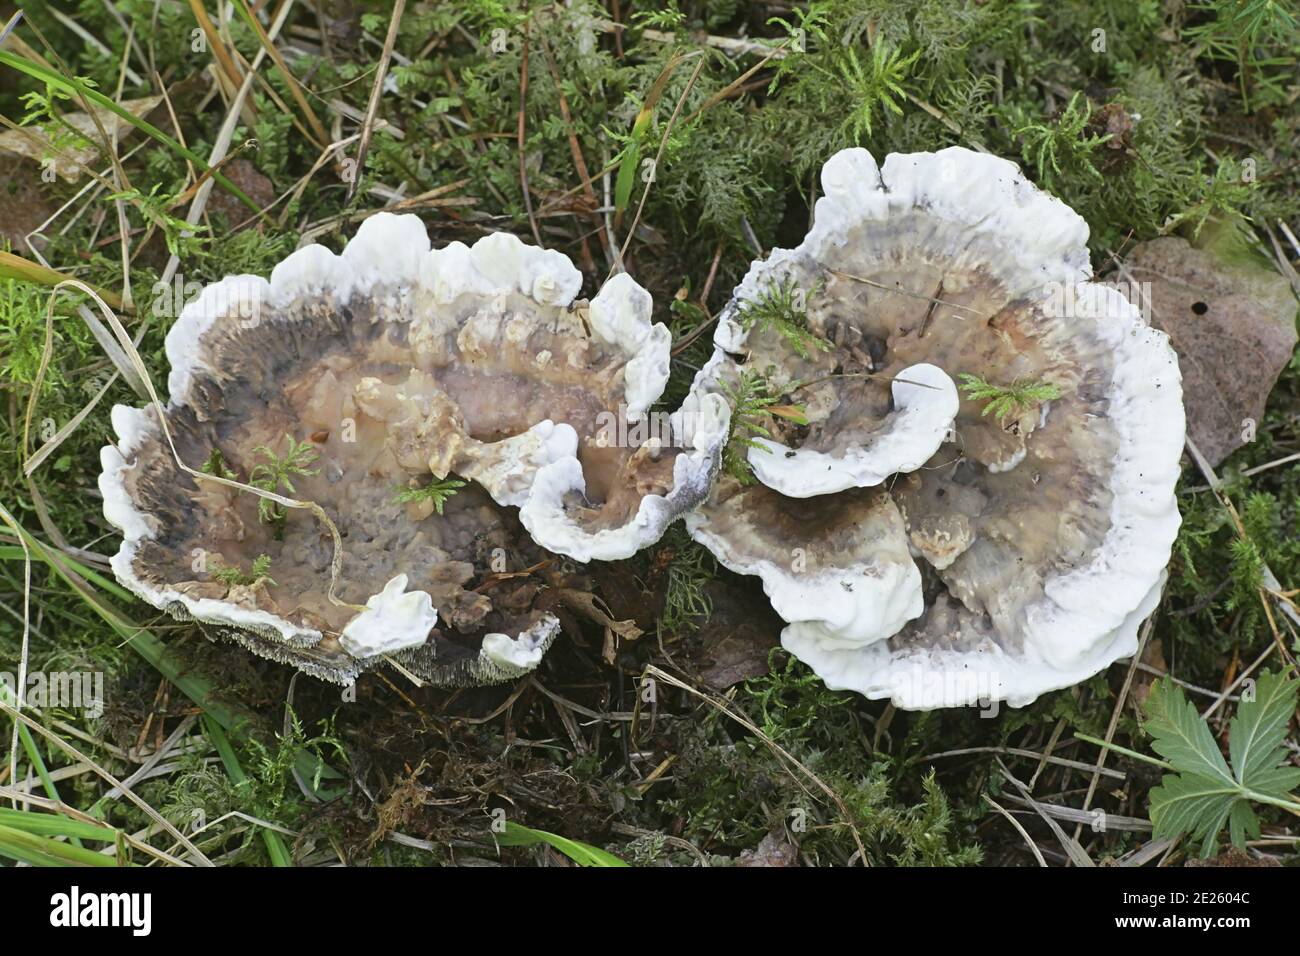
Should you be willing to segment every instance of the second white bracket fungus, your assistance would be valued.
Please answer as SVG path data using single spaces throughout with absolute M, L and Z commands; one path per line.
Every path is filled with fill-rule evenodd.
M 1022 706 L 1046 691 L 1074 684 L 1135 650 L 1138 626 L 1156 605 L 1180 520 L 1174 494 L 1184 433 L 1179 369 L 1173 349 L 1120 294 L 1088 280 L 1087 225 L 1071 209 L 1031 185 L 1011 162 L 953 147 L 938 153 L 890 155 L 881 169 L 864 149 L 842 150 L 825 165 L 814 226 L 801 245 L 754 264 L 719 321 L 715 356 L 696 379 L 697 391 L 716 392 L 741 369 L 756 370 L 785 401 L 802 404 L 808 424 L 770 420 L 774 440 L 748 456 L 759 483 L 744 489 L 726 478 L 689 522 L 690 531 L 731 569 L 759 575 L 777 610 L 790 622 L 781 640 L 832 688 L 850 689 L 909 708 L 956 706 L 996 699 Z M 991 416 L 983 400 L 957 395 L 952 380 L 982 382 L 1015 396 L 1031 385 L 1040 398 L 1011 401 Z M 900 520 L 886 521 L 879 501 L 866 513 L 856 485 L 874 485 Z M 935 387 L 922 411 L 899 383 L 922 380 Z M 770 322 L 754 322 L 755 308 L 800 301 Z M 869 579 L 868 602 L 846 587 L 859 576 Z M 789 565 L 793 549 L 813 558 L 799 571 Z M 846 585 L 840 594 L 825 584 L 837 571 Z

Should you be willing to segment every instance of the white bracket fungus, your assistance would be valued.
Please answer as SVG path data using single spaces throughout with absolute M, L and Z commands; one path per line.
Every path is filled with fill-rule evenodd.
M 649 295 L 627 276 L 614 277 L 591 303 L 574 302 L 582 277 L 566 257 L 501 234 L 433 250 L 419 218 L 380 213 L 367 220 L 339 256 L 317 245 L 299 249 L 273 270 L 270 280 L 240 275 L 209 286 L 182 314 L 167 337 L 170 400 L 160 421 L 156 407 L 113 409 L 118 441 L 102 451 L 104 510 L 125 539 L 112 567 L 124 586 L 177 617 L 202 621 L 258 652 L 341 683 L 385 659 L 435 683 L 484 683 L 510 679 L 535 667 L 560 626 L 555 614 L 534 608 L 534 598 L 561 573 L 548 550 L 578 558 L 626 556 L 657 539 L 667 523 L 703 500 L 717 468 L 727 427 L 727 405 L 718 395 L 692 399 L 689 421 L 679 413 L 663 433 L 649 438 L 627 427 L 645 421 L 667 382 L 670 338 L 666 326 L 651 324 Z M 316 512 L 257 495 L 247 484 L 290 500 L 312 503 Z
M 856 437 L 835 454 L 810 447 L 791 448 L 759 436 L 748 454 L 749 464 L 760 481 L 785 495 L 804 498 L 879 484 L 895 473 L 915 471 L 933 456 L 948 435 L 959 406 L 958 390 L 950 378 L 937 366 L 921 363 L 901 370 L 891 384 L 892 408 L 876 426 Z
M 935 154 L 889 155 L 881 169 L 863 149 L 842 150 L 826 164 L 813 228 L 800 246 L 754 264 L 718 324 L 715 356 L 696 379 L 696 393 L 722 392 L 742 371 L 763 376 L 773 394 L 803 406 L 805 421 L 763 420 L 774 436 L 747 455 L 759 485 L 724 479 L 688 522 L 692 534 L 733 570 L 760 576 L 775 608 L 789 622 L 782 643 L 835 689 L 851 689 L 913 710 L 1001 699 L 1020 707 L 1049 690 L 1074 684 L 1135 650 L 1137 628 L 1157 603 L 1180 520 L 1174 494 L 1184 433 L 1180 370 L 1166 338 L 1117 292 L 1088 281 L 1087 225 L 1077 214 L 1027 181 L 1011 162 L 953 147 Z

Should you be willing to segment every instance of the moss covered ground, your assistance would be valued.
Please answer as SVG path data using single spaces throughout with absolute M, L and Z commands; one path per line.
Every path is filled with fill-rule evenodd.
M 556 864 L 572 855 L 531 840 L 521 826 L 590 844 L 633 864 L 724 865 L 767 852 L 810 864 L 1068 864 L 1071 852 L 1029 800 L 1060 807 L 1061 826 L 1091 860 L 1183 862 L 1202 846 L 1176 837 L 1153 847 L 1148 801 L 1162 769 L 1079 738 L 1081 734 L 1150 756 L 1140 708 L 1156 676 L 1172 675 L 1203 711 L 1224 745 L 1241 678 L 1290 665 L 1297 629 L 1279 607 L 1300 585 L 1300 428 L 1300 358 L 1287 365 L 1252 441 L 1221 464 L 1219 494 L 1189 459 L 1178 496 L 1184 519 L 1165 596 L 1144 634 L 1144 656 L 1019 710 L 910 713 L 833 691 L 771 644 L 777 629 L 756 584 L 723 571 L 678 529 L 648 552 L 593 573 L 594 587 L 618 619 L 640 619 L 649 633 L 604 655 L 601 628 L 576 620 L 534 677 L 512 686 L 455 691 L 413 687 L 393 674 L 365 677 L 349 695 L 217 642 L 114 589 L 106 564 L 118 537 L 102 516 L 96 481 L 113 403 L 138 403 L 77 308 L 90 300 L 77 290 L 50 291 L 63 276 L 132 300 L 122 319 L 155 383 L 167 379 L 162 341 L 177 312 L 168 290 L 270 268 L 307 237 L 337 249 L 371 211 L 393 207 L 422 216 L 436 245 L 503 229 L 569 254 L 593 291 L 619 262 L 649 289 L 678 342 L 668 403 L 676 403 L 711 346 L 708 327 L 755 256 L 803 237 L 820 166 L 837 148 L 861 144 L 877 155 L 963 145 L 1010 158 L 1089 221 L 1094 269 L 1105 274 L 1138 242 L 1174 234 L 1276 267 L 1300 256 L 1285 234 L 1300 232 L 1300 29 L 1292 0 L 878 0 L 621 2 L 484 0 L 392 3 L 327 0 L 222 4 L 145 0 L 0 3 L 0 25 L 18 8 L 25 16 L 0 53 L 0 118 L 6 127 L 61 129 L 30 157 L 0 153 L 0 245 L 59 274 L 0 263 L 0 502 L 13 518 L 0 541 L 0 670 L 17 674 L 29 598 L 28 670 L 103 674 L 105 706 L 32 710 L 0 784 L 32 786 L 31 814 L 69 806 L 120 833 L 120 853 L 141 860 L 195 851 L 218 863 L 431 865 L 472 859 Z M 164 96 L 150 121 L 202 161 L 228 138 L 219 182 L 194 228 L 185 227 L 202 163 L 124 123 L 112 149 L 86 151 L 75 183 L 49 174 L 44 160 L 88 145 L 58 118 L 83 111 L 87 89 L 116 100 Z M 717 690 L 700 675 L 721 632 L 756 633 L 748 680 Z M 1297 819 L 1283 807 L 1260 806 L 1261 831 L 1241 838 L 1251 852 L 1297 862 Z M 53 453 L 25 476 L 29 454 L 75 421 Z M 231 101 L 253 64 L 258 72 L 241 111 Z M 71 840 L 53 840 L 27 853 L 70 853 Z M 130 780 L 134 800 L 118 797 L 108 777 Z M 48 219 L 33 250 L 23 237 Z M 11 711 L 0 716 L 7 754 Z

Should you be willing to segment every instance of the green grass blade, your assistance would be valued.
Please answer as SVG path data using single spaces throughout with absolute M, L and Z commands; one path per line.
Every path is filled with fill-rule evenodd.
M 213 179 L 253 211 L 260 214 L 262 208 L 242 190 L 198 155 L 156 127 L 122 107 L 110 98 L 84 85 L 73 78 L 66 77 L 54 70 L 12 53 L 0 49 L 0 62 L 55 88 L 81 96 L 87 101 L 108 110 L 148 136 L 187 159 L 203 172 L 210 172 Z
M 73 819 L 54 813 L 15 810 L 8 808 L 0 808 L 0 825 L 35 835 L 89 840 L 116 844 L 121 832 L 111 826 Z
M 54 286 L 70 277 L 56 270 L 51 269 L 12 253 L 0 250 L 0 277 L 50 287 Z M 123 309 L 123 303 L 120 297 L 111 292 L 91 286 L 96 294 L 112 307 L 119 310 Z
M 527 827 L 507 820 L 505 832 L 497 836 L 497 842 L 504 846 L 531 846 L 546 844 L 584 867 L 629 867 L 626 862 L 602 849 L 548 832 Z
M 204 715 L 203 722 L 206 734 L 216 748 L 228 775 L 236 785 L 247 784 L 248 780 L 240 765 L 236 754 L 225 732 L 215 720 L 208 715 Z M 261 833 L 273 866 L 280 867 L 292 866 L 291 855 L 281 835 L 276 831 L 263 827 Z
M 115 867 L 119 865 L 115 857 L 108 856 L 51 838 L 30 833 L 0 823 L 0 855 L 35 866 L 80 866 Z

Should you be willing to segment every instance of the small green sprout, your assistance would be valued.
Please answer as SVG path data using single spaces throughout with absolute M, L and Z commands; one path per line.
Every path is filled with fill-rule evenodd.
M 1013 131 L 1015 136 L 1021 141 L 1023 159 L 1035 165 L 1043 186 L 1051 187 L 1061 181 L 1067 171 L 1075 171 L 1100 182 L 1103 178 L 1093 161 L 1093 152 L 1112 138 L 1112 133 L 1100 134 L 1091 131 L 1092 106 L 1085 96 L 1080 107 L 1080 93 L 1076 92 L 1061 112 L 1054 125 L 1029 122 Z
M 799 357 L 808 358 L 811 348 L 826 352 L 832 344 L 808 331 L 806 304 L 808 298 L 816 293 L 820 286 L 820 281 L 806 292 L 800 289 L 792 277 L 771 283 L 755 300 L 742 302 L 739 308 L 738 321 L 744 331 L 774 329 L 789 343 Z
M 207 240 L 196 234 L 207 227 L 191 224 L 186 220 L 173 214 L 171 210 L 178 204 L 178 197 L 160 191 L 159 185 L 155 184 L 147 194 L 135 188 L 105 196 L 106 201 L 121 200 L 135 207 L 146 223 L 162 232 L 167 250 L 175 256 L 194 252 Z
M 208 458 L 201 467 L 201 472 L 232 480 L 238 480 L 237 474 L 228 467 L 221 450 L 214 447 Z
M 267 554 L 260 554 L 252 563 L 250 571 L 245 572 L 237 566 L 221 566 L 216 568 L 211 572 L 213 577 L 230 587 L 239 586 L 251 586 L 263 580 L 270 585 L 276 584 L 275 580 L 268 575 L 271 559 Z
M 770 438 L 772 433 L 758 420 L 763 416 L 768 415 L 786 419 L 800 425 L 807 425 L 808 421 L 802 405 L 777 405 L 779 396 L 773 394 L 770 383 L 756 370 L 742 371 L 738 387 L 723 385 L 733 410 L 728 435 L 723 454 L 723 470 L 743 485 L 751 485 L 756 479 L 746 457 L 749 449 L 757 449 L 770 454 L 770 448 L 754 440 L 754 436 Z M 792 383 L 789 390 L 797 388 L 799 383 Z
M 289 449 L 283 457 L 277 456 L 274 451 L 266 446 L 259 446 L 253 451 L 269 460 L 254 466 L 250 474 L 249 484 L 259 489 L 278 494 L 282 488 L 291 494 L 297 494 L 292 479 L 296 476 L 315 476 L 319 470 L 308 467 L 317 460 L 317 452 L 309 442 L 298 443 L 291 435 L 285 434 Z M 260 498 L 258 508 L 259 520 L 266 523 L 273 523 L 279 526 L 277 537 L 282 530 L 286 512 L 276 503 L 266 498 Z
M 957 376 L 963 381 L 959 387 L 968 399 L 987 402 L 980 415 L 985 416 L 992 413 L 1001 423 L 1008 414 L 1016 414 L 1039 403 L 1059 398 L 1062 393 L 1056 384 L 1019 379 L 1006 386 L 993 385 L 980 376 L 964 373 Z
M 440 481 L 435 480 L 425 487 L 415 488 L 398 489 L 394 500 L 400 503 L 412 503 L 426 501 L 431 501 L 437 514 L 442 515 L 446 501 L 452 496 L 456 494 L 458 489 L 465 486 L 465 481 L 450 478 Z
M 838 75 L 831 71 L 822 70 L 831 81 L 842 84 L 851 94 L 856 107 L 843 122 L 842 128 L 856 140 L 872 136 L 874 115 L 878 106 L 896 116 L 903 116 L 901 102 L 909 95 L 903 84 L 921 54 L 918 50 L 905 57 L 899 49 L 890 49 L 884 42 L 874 42 L 871 48 L 871 55 L 864 64 L 852 47 L 844 47 L 838 66 Z

